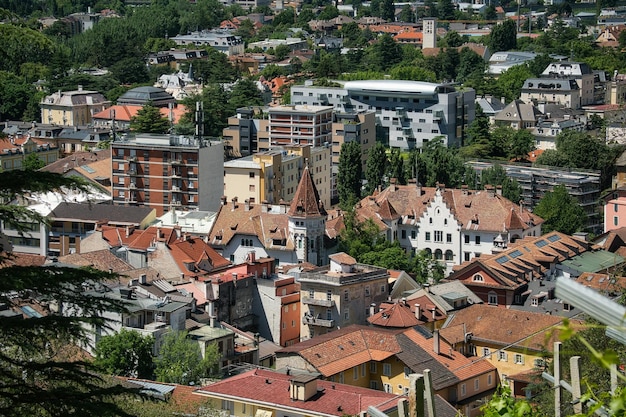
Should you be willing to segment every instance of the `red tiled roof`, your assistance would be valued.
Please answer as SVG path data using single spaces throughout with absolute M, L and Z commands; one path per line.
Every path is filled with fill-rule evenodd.
M 411 310 L 409 305 L 400 302 L 398 303 L 381 305 L 381 309 L 376 313 L 367 318 L 367 321 L 371 324 L 375 326 L 391 328 L 407 328 L 422 324 Z
M 137 105 L 114 105 L 93 115 L 93 119 L 100 119 L 111 120 L 115 113 L 115 120 L 119 121 L 130 122 L 131 120 L 143 106 Z M 169 118 L 171 112 L 174 123 L 178 123 L 181 117 L 186 113 L 187 109 L 185 105 L 179 104 L 171 109 L 166 107 L 164 108 L 159 108 L 162 117 L 165 117 Z
M 529 349 L 536 351 L 541 351 L 546 333 L 562 322 L 562 317 L 520 310 L 503 309 L 496 306 L 481 304 L 475 304 L 451 314 L 447 321 L 446 327 L 440 330 L 441 336 L 451 344 L 464 341 L 465 333 L 471 333 L 473 339 L 506 346 L 514 345 L 520 348 Z
M 326 216 L 327 214 L 319 197 L 319 194 L 311 176 L 308 166 L 305 166 L 303 173 L 293 198 L 288 212 L 289 216 L 306 217 L 311 217 Z
M 336 383 L 331 381 L 317 380 L 317 393 L 306 401 L 292 400 L 290 396 L 290 380 L 297 377 L 267 370 L 256 369 L 223 380 L 197 390 L 195 394 L 232 398 L 236 398 L 257 404 L 267 409 L 279 408 L 283 406 L 287 406 L 298 414 L 307 415 L 330 415 L 334 416 L 357 415 L 367 410 L 368 406 L 373 406 L 382 411 L 386 411 L 397 405 L 397 401 L 402 397 L 376 390 Z M 272 405 L 267 405 L 270 400 Z
M 329 254 L 329 258 L 334 261 L 340 264 L 345 265 L 354 265 L 357 263 L 356 259 L 349 255 L 344 252 L 340 252 L 330 255 Z
M 184 236 L 179 239 L 169 244 L 172 256 L 182 273 L 189 277 L 218 270 L 231 265 L 231 262 L 223 257 L 209 245 L 199 238 L 190 236 Z M 187 264 L 193 264 L 194 270 L 190 270 Z

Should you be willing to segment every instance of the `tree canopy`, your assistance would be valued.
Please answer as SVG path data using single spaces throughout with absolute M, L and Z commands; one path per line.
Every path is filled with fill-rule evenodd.
M 168 132 L 171 126 L 170 122 L 167 117 L 163 116 L 158 108 L 150 104 L 146 104 L 138 111 L 136 115 L 131 118 L 130 129 L 139 133 L 152 133 L 163 134 Z
M 339 197 L 339 202 L 344 209 L 348 209 L 354 205 L 361 197 L 362 176 L 361 151 L 361 147 L 359 143 L 355 141 L 342 143 L 339 159 L 337 186 Z
M 172 383 L 187 385 L 191 383 L 198 384 L 202 378 L 207 378 L 211 376 L 215 373 L 215 367 L 219 359 L 218 349 L 215 343 L 208 347 L 204 357 L 197 341 L 189 339 L 186 331 L 172 331 L 164 336 L 162 345 L 158 356 L 155 361 L 156 365 L 155 372 L 158 381 Z
M 586 223 L 586 214 L 584 210 L 578 203 L 575 198 L 569 195 L 567 189 L 564 185 L 559 185 L 554 187 L 552 191 L 545 194 L 534 208 L 534 213 L 545 220 L 542 226 L 542 232 L 547 233 L 554 230 L 570 235 L 581 230 Z
M 89 268 L 73 268 L 57 266 L 18 266 L 13 263 L 9 248 L 5 245 L 1 255 L 0 282 L 0 302 L 10 308 L 16 307 L 25 300 L 37 300 L 49 306 L 50 310 L 48 314 L 23 320 L 0 318 L 0 336 L 4 345 L 0 356 L 0 414 L 7 416 L 37 415 L 42 416 L 76 415 L 103 415 L 107 412 L 119 415 L 128 415 L 113 403 L 118 394 L 129 392 L 117 384 L 112 384 L 97 373 L 91 361 L 76 359 L 77 345 L 87 343 L 88 328 L 105 327 L 110 324 L 101 315 L 102 311 L 121 312 L 126 311 L 125 302 L 104 297 L 96 297 L 84 291 L 82 284 L 86 282 L 98 283 L 116 278 L 114 274 Z M 46 192 L 50 190 L 74 189 L 83 187 L 82 183 L 75 179 L 40 171 L 9 171 L 0 173 L 0 194 L 6 202 L 26 192 Z M 6 224 L 23 231 L 23 224 L 45 221 L 40 215 L 24 206 L 0 205 L 0 219 Z M 57 314 L 54 310 L 54 305 L 63 307 L 63 314 Z
M 135 331 L 123 329 L 118 333 L 102 337 L 96 346 L 95 353 L 96 358 L 94 364 L 106 374 L 132 377 L 145 378 L 149 379 L 152 377 L 153 365 L 152 351 L 154 343 L 154 338 L 150 336 L 144 336 Z

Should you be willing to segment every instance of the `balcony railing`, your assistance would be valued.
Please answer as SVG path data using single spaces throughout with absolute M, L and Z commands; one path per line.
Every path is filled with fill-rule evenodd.
M 303 316 L 303 324 L 330 328 L 334 327 L 334 320 L 332 320 L 317 318 L 309 316 Z
M 302 303 L 308 305 L 320 306 L 325 307 L 333 307 L 335 304 L 333 300 L 321 299 L 316 299 L 307 297 L 303 297 L 302 299 Z

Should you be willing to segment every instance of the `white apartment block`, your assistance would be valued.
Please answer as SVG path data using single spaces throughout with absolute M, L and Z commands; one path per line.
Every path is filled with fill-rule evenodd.
M 405 150 L 422 147 L 426 142 L 442 136 L 446 145 L 455 146 L 462 144 L 466 129 L 475 117 L 475 91 L 471 89 L 458 90 L 451 84 L 438 84 L 416 81 L 388 80 L 347 81 L 342 87 L 292 86 L 291 91 L 291 103 L 295 105 L 330 106 L 337 112 L 372 111 L 376 113 L 376 138 L 385 142 L 391 147 Z

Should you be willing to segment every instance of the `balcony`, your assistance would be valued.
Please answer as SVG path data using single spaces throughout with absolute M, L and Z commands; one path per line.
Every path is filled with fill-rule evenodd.
M 137 170 L 135 169 L 129 169 L 127 172 L 128 175 L 131 176 L 137 176 L 138 174 Z
M 332 307 L 335 305 L 334 300 L 320 299 L 311 298 L 307 297 L 303 297 L 302 299 L 302 303 L 307 305 L 311 305 L 325 307 Z
M 173 170 L 171 173 L 171 178 L 181 178 L 182 176 L 181 177 L 181 173 L 182 172 L 178 171 Z
M 330 328 L 334 327 L 334 320 L 332 320 L 317 318 L 305 315 L 302 320 L 303 324 L 304 324 L 323 327 Z
M 171 203 L 172 206 L 181 206 L 182 202 L 179 200 L 172 200 Z
M 170 162 L 171 165 L 181 165 L 183 163 L 182 159 L 171 159 Z
M 136 189 L 137 187 L 135 183 L 133 182 L 132 181 L 129 185 L 129 189 Z
M 127 159 L 127 161 L 132 162 L 136 162 L 138 161 L 138 157 L 136 156 L 129 156 Z
M 173 184 L 171 188 L 172 192 L 180 192 L 181 190 L 179 186 L 174 185 Z

